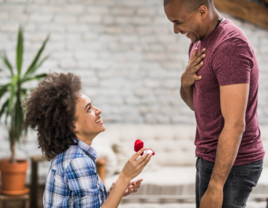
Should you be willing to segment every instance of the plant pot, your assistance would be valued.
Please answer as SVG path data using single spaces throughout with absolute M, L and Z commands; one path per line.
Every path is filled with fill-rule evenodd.
M 30 190 L 25 187 L 26 173 L 28 165 L 28 164 L 27 160 L 16 160 L 16 163 L 12 164 L 13 163 L 10 163 L 9 159 L 2 159 L 0 162 L 1 179 L 2 185 L 0 192 L 3 194 L 14 195 L 19 195 L 28 193 L 29 191 Z

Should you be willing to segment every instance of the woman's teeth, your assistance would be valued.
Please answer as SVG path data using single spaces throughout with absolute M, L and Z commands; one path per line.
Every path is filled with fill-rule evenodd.
M 101 117 L 100 119 L 96 120 L 96 123 L 101 123 L 102 121 Z

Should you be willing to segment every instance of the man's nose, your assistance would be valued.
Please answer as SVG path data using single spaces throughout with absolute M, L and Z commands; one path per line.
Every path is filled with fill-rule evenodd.
M 176 34 L 180 33 L 181 30 L 178 28 L 178 24 L 177 26 L 175 22 L 174 25 L 174 33 Z

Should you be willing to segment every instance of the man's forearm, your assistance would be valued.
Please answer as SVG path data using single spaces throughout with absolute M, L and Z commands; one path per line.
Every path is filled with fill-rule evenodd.
M 186 86 L 188 87 L 181 85 L 181 89 L 180 90 L 181 96 L 184 101 L 190 108 L 191 109 L 194 111 L 193 98 L 193 90 L 192 86 Z
M 219 138 L 218 143 L 214 168 L 213 170 L 208 188 L 215 189 L 223 189 L 224 185 L 226 181 L 237 156 L 237 155 L 241 141 L 244 130 L 244 129 L 243 125 L 237 126 L 231 126 L 225 125 Z

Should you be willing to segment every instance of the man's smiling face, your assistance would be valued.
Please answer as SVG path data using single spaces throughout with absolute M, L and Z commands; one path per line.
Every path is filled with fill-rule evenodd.
M 182 34 L 191 39 L 192 42 L 194 43 L 202 39 L 201 31 L 201 27 L 203 23 L 202 19 L 202 12 L 201 14 L 198 7 L 197 9 L 193 11 L 185 5 L 184 5 L 178 0 L 174 0 L 164 7 L 164 9 L 167 17 L 174 25 L 174 33 L 177 34 L 181 33 Z

